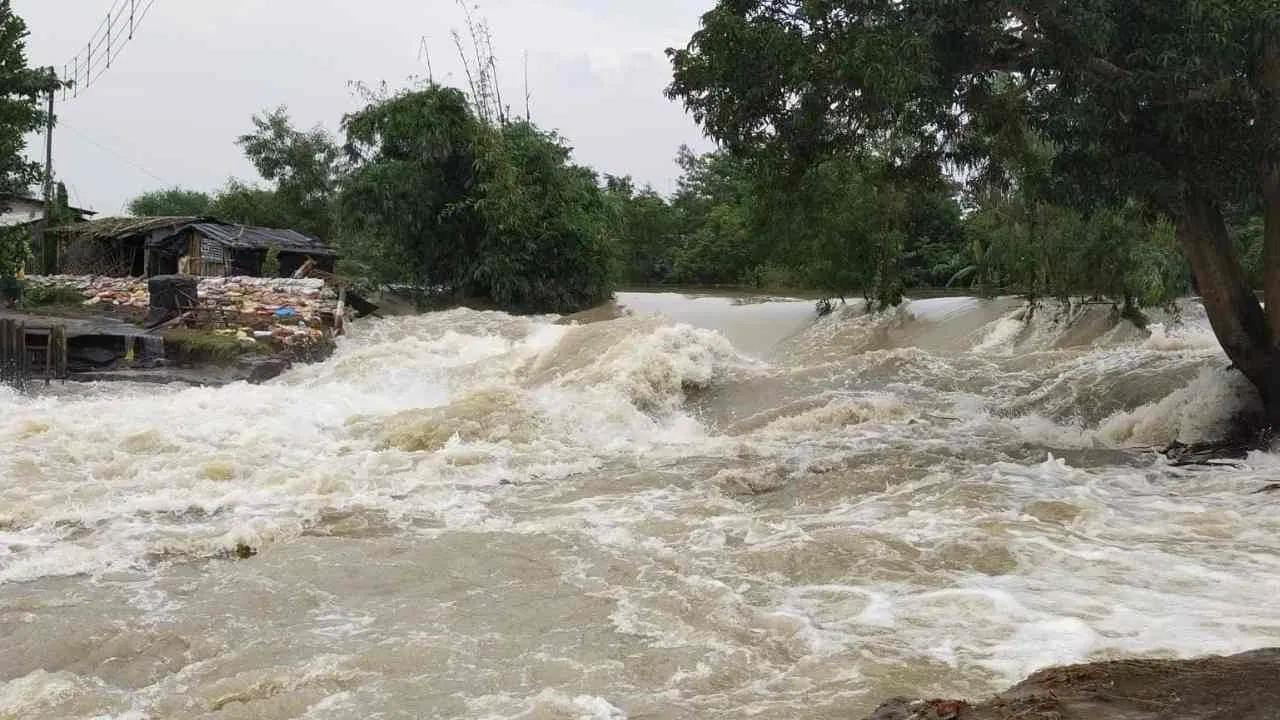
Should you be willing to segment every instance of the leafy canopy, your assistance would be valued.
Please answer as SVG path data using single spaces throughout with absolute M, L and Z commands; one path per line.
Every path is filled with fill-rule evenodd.
M 27 67 L 26 50 L 27 28 L 24 21 L 12 11 L 10 0 L 0 0 L 0 193 L 24 193 L 42 180 L 41 164 L 26 159 L 25 150 L 26 135 L 43 129 L 46 119 L 42 98 L 49 89 L 60 86 L 56 78 L 44 69 L 32 69 Z
M 26 135 L 44 127 L 47 118 L 40 99 L 49 89 L 59 86 L 56 77 L 47 71 L 28 68 L 26 56 L 27 29 L 23 20 L 13 12 L 10 0 L 0 0 L 0 193 L 24 195 L 42 178 L 41 165 L 27 159 L 25 153 Z M 25 228 L 0 229 L 0 277 L 13 276 L 20 270 L 28 256 L 27 242 L 29 234 Z
M 341 149 L 323 128 L 317 127 L 305 132 L 294 128 L 284 106 L 252 118 L 254 130 L 238 138 L 237 142 L 263 178 L 274 184 L 272 214 L 279 213 L 286 221 L 282 226 L 292 227 L 317 237 L 326 238 L 331 236 L 330 206 L 335 196 L 343 170 Z M 242 185 L 234 185 L 227 190 L 243 196 L 247 188 Z
M 419 92 L 372 98 L 365 108 L 348 116 L 343 122 L 351 170 L 337 203 L 338 222 L 346 254 L 366 274 L 383 282 L 458 288 L 467 286 L 466 259 L 474 255 L 481 230 L 478 217 L 468 201 L 476 183 L 477 144 L 482 127 L 471 111 L 464 94 L 454 89 L 431 87 Z
M 462 91 L 430 84 L 421 89 L 370 98 L 368 106 L 344 119 L 350 170 L 336 204 L 344 248 L 367 275 L 381 281 L 426 286 L 458 296 L 484 299 L 514 311 L 576 311 L 606 298 L 610 292 L 613 273 L 611 249 L 607 239 L 607 208 L 593 172 L 569 163 L 570 149 L 557 137 L 526 122 L 498 123 L 481 116 Z
M 137 217 L 172 216 L 202 216 L 208 214 L 212 200 L 208 194 L 204 192 L 175 187 L 167 189 L 147 192 L 131 200 L 126 208 L 130 214 Z
M 1159 210 L 1176 211 L 1187 186 L 1195 186 L 1224 201 L 1249 194 L 1280 150 L 1280 104 L 1262 80 L 1265 53 L 1280 51 L 1273 39 L 1280 21 L 1280 5 L 1271 0 L 1137 2 L 1128 0 L 720 0 L 686 48 L 670 51 L 676 74 L 668 93 L 682 100 L 711 134 L 735 149 L 772 148 L 800 164 L 835 150 L 851 148 L 874 152 L 905 168 L 950 162 L 972 169 L 975 180 L 1000 181 L 1004 164 L 1019 157 L 1037 139 L 1055 146 L 1051 173 L 1067 198 L 1119 205 L 1138 197 Z

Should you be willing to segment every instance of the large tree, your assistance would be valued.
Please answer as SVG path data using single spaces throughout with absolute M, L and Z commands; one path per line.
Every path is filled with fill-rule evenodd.
M 477 141 L 483 130 L 461 90 L 432 86 L 428 89 L 386 97 L 371 97 L 368 106 L 344 118 L 346 146 L 352 170 L 337 201 L 338 221 L 346 255 L 365 274 L 383 282 L 462 289 L 468 282 L 468 259 L 475 256 L 482 223 L 468 201 L 477 179 Z
M 26 51 L 27 28 L 24 21 L 12 11 L 10 0 L 0 0 L 0 193 L 23 193 L 41 181 L 41 165 L 27 158 L 25 152 L 26 136 L 43 128 L 46 119 L 41 99 L 50 88 L 57 85 L 57 79 L 46 69 L 27 68 Z
M 327 240 L 331 235 L 331 206 L 344 170 L 342 149 L 321 126 L 304 131 L 293 126 L 285 106 L 274 110 L 252 117 L 254 130 L 238 138 L 237 143 L 264 179 L 274 183 L 274 197 L 266 204 L 283 215 L 283 224 Z M 234 183 L 223 193 L 232 196 L 225 204 L 240 206 L 254 205 L 253 199 L 266 201 L 257 189 Z
M 570 163 L 571 151 L 556 134 L 543 132 L 528 122 L 494 122 L 459 90 L 433 85 L 409 91 L 369 97 L 369 105 L 343 119 L 350 167 L 336 204 L 344 251 L 365 275 L 382 282 L 405 283 L 468 299 L 487 300 L 507 310 L 573 313 L 605 299 L 611 290 L 612 260 L 607 233 L 608 209 L 593 172 Z
M 1043 142 L 1054 148 L 1049 174 L 1060 198 L 1083 205 L 1119 207 L 1134 200 L 1172 219 L 1214 329 L 1228 356 L 1259 390 L 1273 423 L 1280 423 L 1280 4 L 1273 0 L 948 0 L 720 0 L 685 49 L 671 51 L 676 76 L 669 92 L 682 100 L 711 134 L 738 151 L 766 148 L 796 165 L 809 165 L 829 152 L 858 148 L 906 168 L 949 163 L 965 167 L 974 182 L 1000 182 L 1002 166 Z M 1264 310 L 1251 287 L 1223 217 L 1225 207 L 1253 203 L 1264 207 Z
M 10 0 L 0 0 L 0 194 L 25 194 L 42 179 L 40 165 L 28 159 L 25 154 L 26 136 L 44 127 L 46 119 L 40 98 L 51 88 L 57 86 L 57 78 L 47 71 L 28 68 L 25 48 L 28 32 L 24 21 L 12 11 Z M 27 231 L 10 230 L 0 233 L 0 276 L 15 274 L 26 258 Z

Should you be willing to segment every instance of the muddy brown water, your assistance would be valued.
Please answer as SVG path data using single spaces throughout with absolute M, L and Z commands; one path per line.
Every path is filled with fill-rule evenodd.
M 297 368 L 268 385 L 206 389 L 108 384 L 58 387 L 30 396 L 0 393 L 0 718 L 817 718 L 866 716 L 885 697 L 985 697 L 1048 665 L 1139 655 L 1175 658 L 1280 645 L 1280 519 L 1274 494 L 1249 495 L 1275 478 L 1280 458 L 1257 452 L 1237 467 L 1173 469 L 1144 447 L 1212 438 L 1248 400 L 1193 303 L 1139 331 L 1100 306 L 1027 312 L 1017 301 L 939 297 L 873 316 L 852 305 L 818 321 L 811 301 L 621 294 L 626 315 L 582 325 L 464 310 L 362 323 L 327 363 Z

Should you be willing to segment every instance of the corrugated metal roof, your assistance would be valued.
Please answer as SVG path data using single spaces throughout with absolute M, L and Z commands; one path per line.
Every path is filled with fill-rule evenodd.
M 336 255 L 335 251 L 316 239 L 297 231 L 207 222 L 192 223 L 191 228 L 205 236 L 215 240 L 227 247 L 237 249 L 262 249 L 275 248 L 283 252 L 303 253 L 321 256 Z
M 163 217 L 122 217 L 106 218 L 53 228 L 47 231 L 51 234 L 61 235 L 78 239 L 121 240 L 147 234 L 157 230 L 170 229 L 175 233 L 195 222 L 210 219 L 200 217 L 167 216 Z
M 76 240 L 122 240 L 150 235 L 148 243 L 152 248 L 166 245 L 171 238 L 190 228 L 230 249 L 261 249 L 276 248 L 284 252 L 302 253 L 325 257 L 338 255 L 334 250 L 320 241 L 295 230 L 266 228 L 224 223 L 209 217 L 167 216 L 163 217 L 121 218 L 106 218 L 55 228 L 49 232 Z M 165 231 L 161 236 L 155 236 L 156 231 Z

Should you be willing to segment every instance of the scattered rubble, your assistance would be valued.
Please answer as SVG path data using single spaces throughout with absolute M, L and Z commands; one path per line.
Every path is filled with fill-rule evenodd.
M 275 342 L 293 351 L 303 359 L 325 345 L 330 338 L 339 313 L 339 295 L 321 279 L 297 279 L 242 277 L 200 278 L 198 287 L 199 305 L 192 309 L 194 324 L 217 329 L 219 333 L 231 335 L 248 344 L 260 341 Z M 27 283 L 34 287 L 57 286 L 72 288 L 83 295 L 85 307 L 106 306 L 102 309 L 128 309 L 145 312 L 149 306 L 148 280 L 144 278 L 123 278 L 99 276 L 61 276 L 28 276 Z

